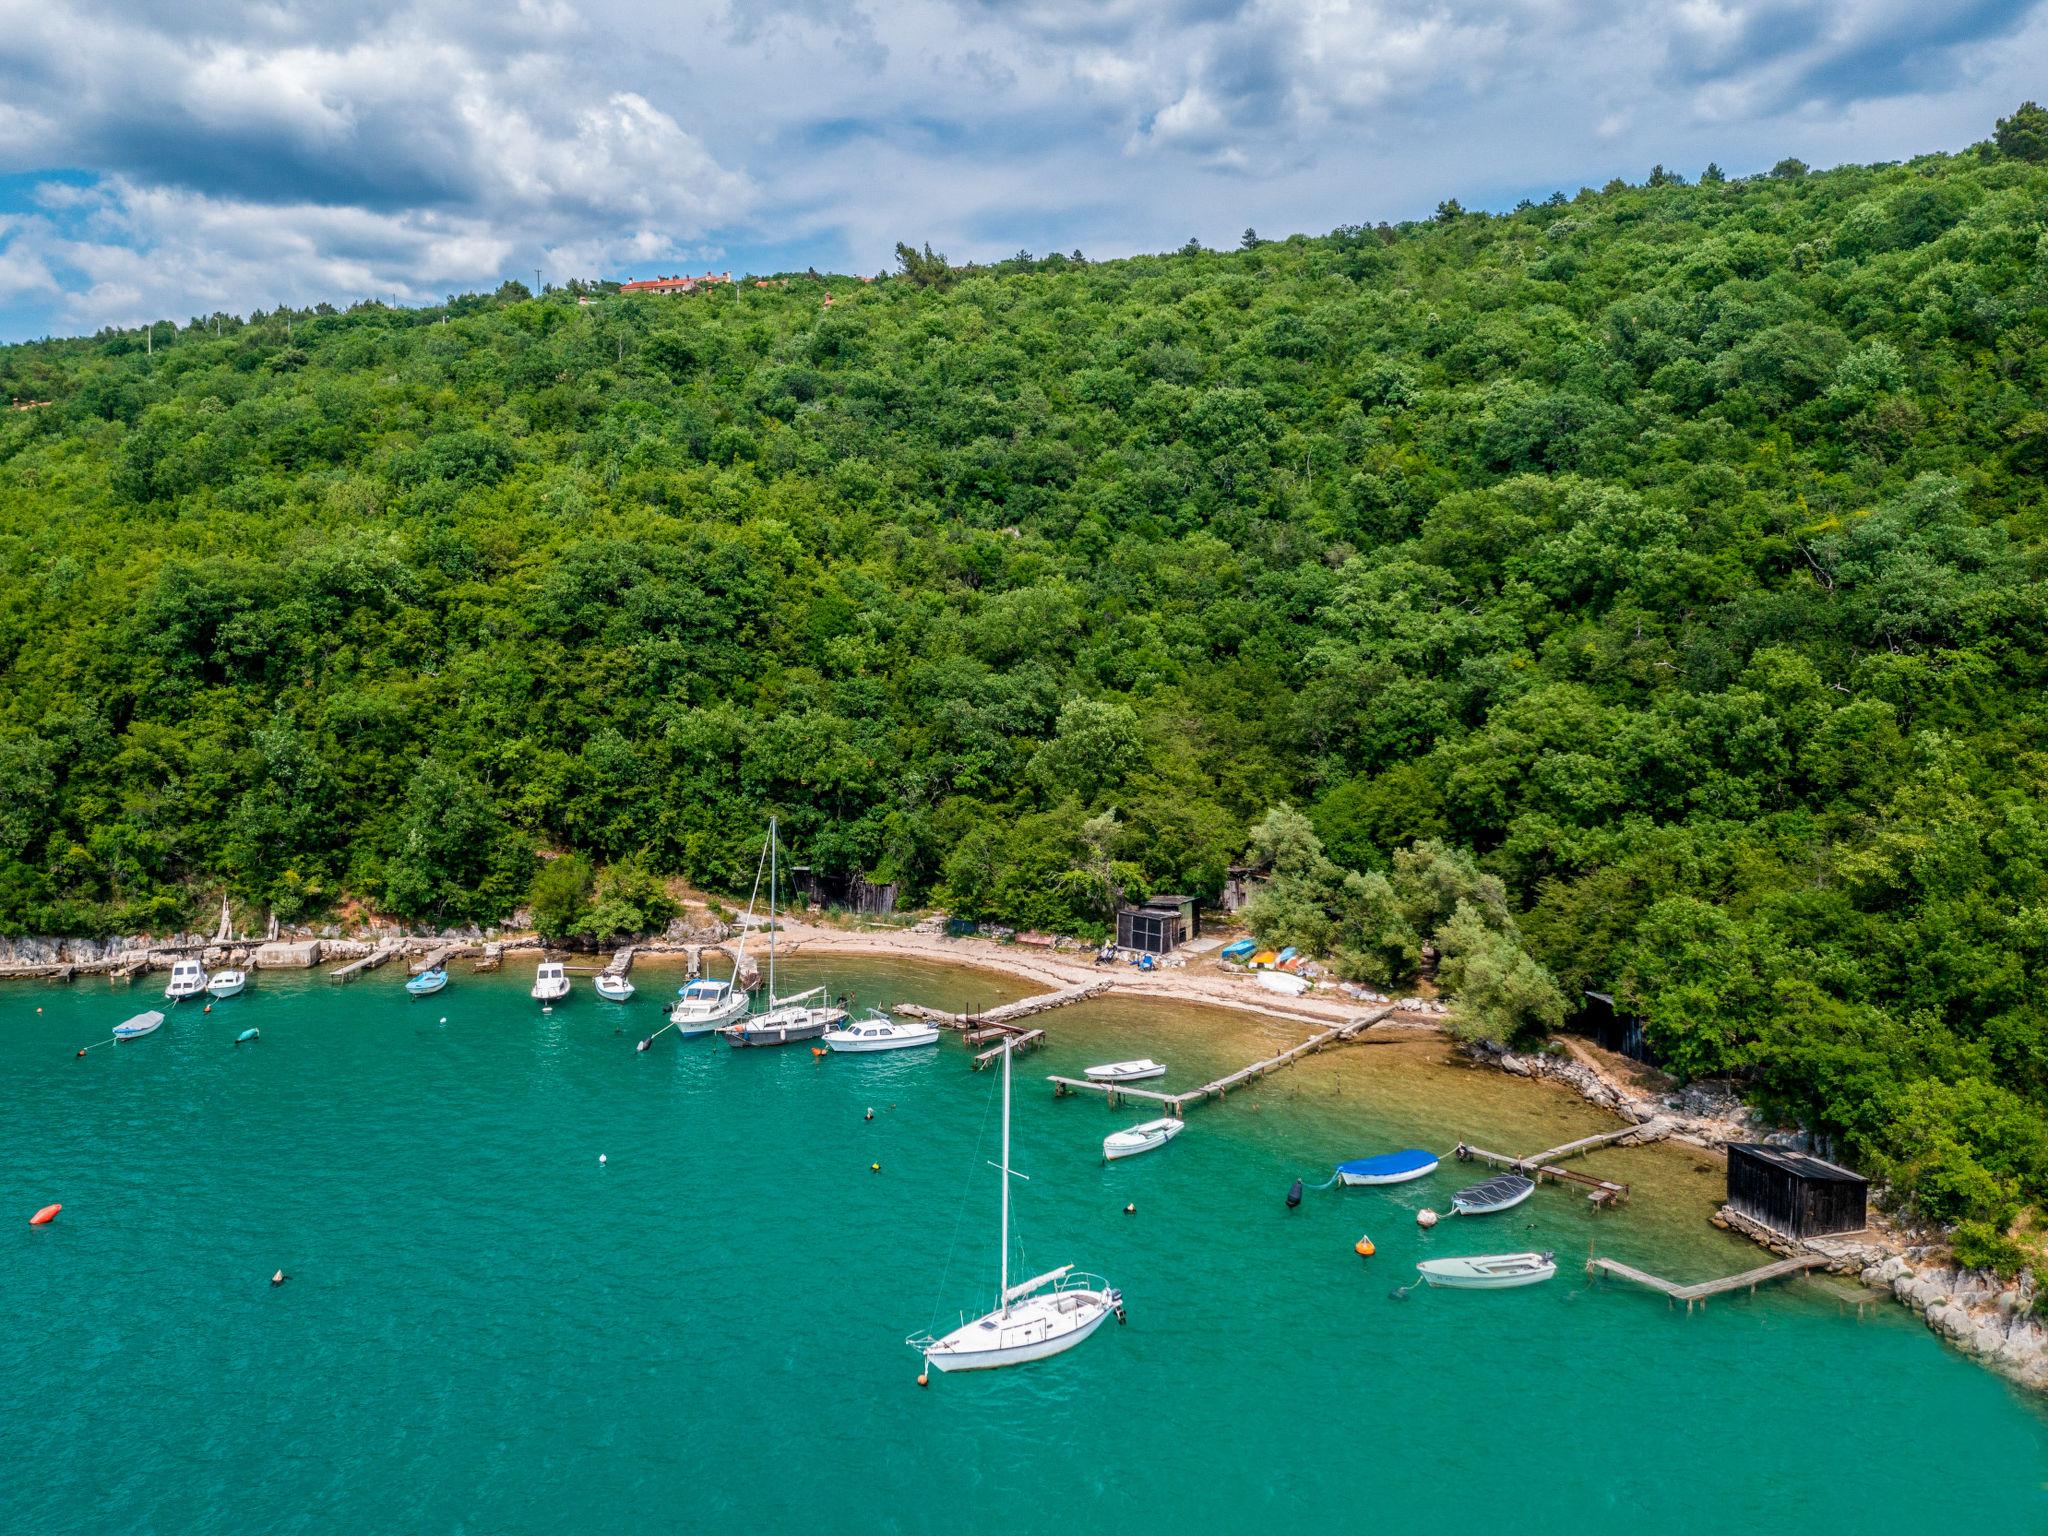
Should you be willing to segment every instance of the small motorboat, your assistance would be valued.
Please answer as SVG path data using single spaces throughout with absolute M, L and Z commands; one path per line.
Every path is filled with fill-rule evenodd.
M 1456 1192 L 1450 1200 L 1454 1213 L 1465 1215 L 1495 1214 L 1513 1208 L 1528 1199 L 1535 1189 L 1535 1183 L 1524 1175 L 1508 1173 Z
M 207 981 L 206 990 L 210 996 L 216 999 L 225 999 L 239 994 L 245 989 L 247 977 L 245 971 L 230 968 L 213 974 Z
M 209 978 L 198 960 L 182 959 L 174 961 L 169 982 L 164 993 L 166 999 L 176 1001 L 195 996 L 206 990 Z
M 1283 995 L 1298 996 L 1307 992 L 1312 984 L 1308 979 L 1296 973 L 1271 969 L 1258 971 L 1255 980 L 1264 988 Z
M 627 1003 L 635 995 L 635 988 L 629 978 L 622 974 L 603 972 L 594 978 L 593 987 L 601 999 L 616 1003 Z
M 1546 1281 L 1555 1275 L 1557 1267 L 1552 1252 L 1523 1252 L 1519 1253 L 1435 1259 L 1420 1262 L 1417 1267 L 1426 1283 L 1434 1287 L 1477 1289 L 1500 1289 L 1524 1286 Z
M 1219 952 L 1219 958 L 1235 962 L 1243 962 L 1256 952 L 1256 942 L 1248 938 L 1235 941 L 1223 947 Z
M 1440 1161 L 1435 1154 L 1416 1148 L 1339 1163 L 1336 1168 L 1338 1182 L 1347 1187 L 1390 1185 L 1422 1178 L 1436 1170 Z
M 445 988 L 449 979 L 445 968 L 437 966 L 421 972 L 407 980 L 404 987 L 410 995 L 416 998 L 434 995 Z
M 1132 1082 L 1162 1077 L 1167 1073 L 1167 1066 L 1147 1058 L 1089 1066 L 1084 1074 L 1090 1081 L 1107 1083 Z
M 669 1023 L 679 1038 L 697 1038 L 713 1033 L 733 1021 L 746 1015 L 751 1004 L 746 992 L 736 988 L 730 981 L 704 978 L 689 983 L 678 990 L 678 1000 L 669 1010 Z
M 847 1023 L 821 1036 L 823 1044 L 833 1052 L 848 1053 L 868 1053 L 916 1047 L 936 1043 L 940 1034 L 938 1026 L 919 1022 L 899 1022 L 878 1011 L 871 1011 L 867 1016 Z
M 1161 1147 L 1184 1130 L 1184 1122 L 1178 1118 L 1167 1117 L 1149 1121 L 1109 1135 L 1103 1141 L 1103 1157 L 1110 1161 L 1126 1158 Z
M 571 985 L 562 962 L 543 961 L 537 966 L 536 979 L 530 991 L 531 998 L 548 1005 L 563 999 L 569 994 Z
M 137 1015 L 114 1027 L 111 1037 L 118 1041 L 139 1038 L 155 1031 L 164 1023 L 165 1017 L 163 1013 L 152 1010 Z

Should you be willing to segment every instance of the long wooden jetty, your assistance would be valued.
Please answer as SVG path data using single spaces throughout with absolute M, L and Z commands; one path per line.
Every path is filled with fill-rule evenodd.
M 363 972 L 381 967 L 400 952 L 398 946 L 388 943 L 380 943 L 370 954 L 360 957 L 330 971 L 327 978 L 332 982 L 345 983 Z
M 1609 1275 L 1641 1285 L 1665 1295 L 1672 1302 L 1685 1301 L 1689 1313 L 1695 1302 L 1703 1306 L 1710 1297 L 1746 1288 L 1753 1294 L 1759 1285 L 1817 1268 L 1824 1268 L 1831 1262 L 1827 1257 L 1816 1254 L 1805 1254 L 1782 1259 L 1736 1274 L 1692 1285 L 1681 1285 L 1616 1260 L 1602 1257 L 1588 1258 L 1587 1271 L 1594 1276 Z
M 996 1029 L 978 1035 L 971 1032 L 964 1037 L 969 1046 L 978 1043 L 992 1034 L 1010 1039 L 1010 1048 L 1014 1053 L 1029 1050 L 1043 1044 L 1046 1037 L 1043 1028 L 1019 1032 Z M 1005 1047 L 1000 1043 L 982 1051 L 973 1058 L 973 1067 L 978 1071 L 1000 1058 Z
M 921 1019 L 960 1031 L 983 1030 L 1004 1026 L 1012 1022 L 1098 995 L 1113 986 L 1113 978 L 1099 978 L 970 1014 L 951 1013 L 910 1003 L 900 1003 L 890 1011 L 908 1017 Z
M 1336 1043 L 1352 1040 L 1395 1012 L 1392 1006 L 1331 1027 L 1290 1048 L 1195 1089 L 1174 1093 L 1137 1088 L 1123 1083 L 1103 1082 L 1052 1075 L 1047 1079 L 1054 1084 L 1056 1097 L 1079 1090 L 1101 1093 L 1112 1108 L 1125 1099 L 1140 1099 L 1167 1105 L 1176 1118 L 1182 1117 L 1186 1108 L 1213 1098 L 1220 1102 L 1231 1091 Z

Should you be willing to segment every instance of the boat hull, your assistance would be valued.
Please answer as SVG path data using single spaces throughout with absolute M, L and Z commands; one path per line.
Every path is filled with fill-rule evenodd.
M 209 996 L 217 1000 L 225 999 L 241 994 L 245 989 L 246 983 L 244 979 L 237 978 L 231 981 L 223 982 L 217 979 L 210 981 L 206 990 Z
M 1145 1081 L 1164 1077 L 1169 1069 L 1163 1064 L 1149 1062 L 1140 1066 L 1129 1066 L 1124 1065 L 1088 1067 L 1084 1071 L 1084 1076 L 1091 1082 L 1113 1084 Z
M 1015 1309 L 1007 1323 L 994 1314 L 961 1327 L 925 1350 L 925 1358 L 932 1367 L 947 1373 L 991 1369 L 1028 1363 L 1065 1352 L 1091 1336 L 1114 1311 L 1121 1298 L 1114 1292 L 1066 1292 L 1057 1297 L 1033 1298 L 1047 1304 Z M 1061 1296 L 1079 1301 L 1078 1314 L 1068 1319 L 1046 1316 Z M 990 1348 L 973 1348 L 974 1335 L 992 1322 Z
M 939 1038 L 939 1030 L 933 1029 L 887 1037 L 848 1038 L 835 1034 L 827 1035 L 824 1042 L 832 1052 L 856 1054 L 915 1048 L 935 1044 Z
M 1103 1155 L 1106 1161 L 1114 1161 L 1139 1155 L 1162 1147 L 1179 1134 L 1184 1127 L 1184 1122 L 1170 1121 L 1163 1125 L 1147 1125 L 1112 1134 L 1103 1141 Z
M 1285 996 L 1301 996 L 1310 989 L 1310 982 L 1305 978 L 1294 973 L 1271 970 L 1261 970 L 1255 977 L 1256 982 L 1265 989 Z
M 429 973 L 413 978 L 406 983 L 406 989 L 412 997 L 425 997 L 435 995 L 448 985 L 448 977 L 442 973 Z
M 829 1017 L 817 1019 L 778 1023 L 736 1024 L 725 1029 L 725 1037 L 734 1048 L 769 1048 L 820 1039 L 839 1020 Z
M 1501 1213 L 1516 1207 L 1531 1197 L 1535 1187 L 1534 1182 L 1524 1179 L 1519 1186 L 1504 1193 L 1488 1195 L 1475 1199 L 1466 1199 L 1475 1191 L 1464 1191 L 1453 1197 L 1451 1204 L 1457 1215 L 1478 1216 Z
M 1528 1254 L 1496 1256 L 1466 1260 L 1459 1259 L 1426 1261 L 1417 1266 L 1425 1283 L 1438 1288 L 1489 1290 L 1516 1288 L 1541 1283 L 1555 1277 L 1557 1265 L 1547 1257 Z M 1498 1266 L 1488 1270 L 1488 1264 Z
M 599 978 L 598 982 L 594 983 L 594 990 L 601 1000 L 616 1003 L 625 1003 L 634 996 L 635 989 L 630 982 L 622 981 L 615 985 L 605 985 L 605 978 Z
M 1426 1177 L 1435 1172 L 1440 1164 L 1433 1158 L 1426 1162 L 1408 1166 L 1373 1167 L 1383 1159 L 1361 1159 L 1356 1167 L 1341 1166 L 1336 1170 L 1339 1183 L 1345 1187 L 1369 1187 L 1399 1184 Z
M 151 1012 L 127 1021 L 115 1027 L 111 1034 L 116 1041 L 135 1039 L 154 1032 L 164 1023 L 162 1014 Z

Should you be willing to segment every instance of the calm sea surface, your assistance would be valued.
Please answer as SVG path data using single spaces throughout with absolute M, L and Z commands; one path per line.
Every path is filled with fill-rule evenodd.
M 1155 1521 L 1183 1531 L 1642 1533 L 1821 1531 L 1857 1524 L 2038 1536 L 2048 1529 L 2048 1414 L 1887 1305 L 1859 1319 L 1829 1282 L 1796 1282 L 1687 1315 L 1652 1296 L 1582 1278 L 1588 1245 L 1689 1281 L 1751 1266 L 1758 1251 L 1705 1226 L 1721 1177 L 1673 1146 L 1598 1154 L 1585 1165 L 1635 1184 L 1632 1207 L 1596 1218 L 1570 1190 L 1545 1188 L 1516 1213 L 1417 1230 L 1413 1211 L 1446 1204 L 1464 1169 L 1385 1192 L 1327 1192 L 1285 1210 L 1286 1185 L 1350 1155 L 1465 1140 L 1525 1153 L 1604 1124 L 1585 1106 L 1549 1088 L 1447 1064 L 1438 1046 L 1374 1046 L 1323 1054 L 1192 1118 L 1164 1151 L 1104 1167 L 1099 1138 L 1145 1115 L 1051 1095 L 1042 1074 L 1136 1053 L 1159 1056 L 1189 1086 L 1300 1036 L 1241 1016 L 1134 1002 L 1083 1004 L 1049 1016 L 1051 1047 L 1018 1061 L 1015 1200 L 1024 1274 L 1070 1261 L 1122 1287 L 1130 1316 L 1057 1361 L 917 1385 L 906 1334 L 987 1308 L 995 1287 L 997 1083 L 957 1045 L 865 1059 L 662 1039 L 635 1053 L 681 975 L 642 964 L 639 1001 L 619 1010 L 588 990 L 544 1018 L 525 997 L 530 967 L 409 1001 L 393 968 L 346 987 L 272 973 L 209 1015 L 186 1003 L 154 1037 L 73 1055 L 157 995 L 87 984 L 0 989 L 0 1532 L 1120 1532 Z M 897 964 L 818 960 L 789 964 L 784 986 L 825 981 L 866 1001 L 982 1007 L 1020 992 L 1008 979 Z M 1511 1293 L 1392 1292 L 1421 1256 L 1554 1247 L 1558 1279 Z M 51 1200 L 65 1210 L 43 1230 L 26 1219 Z

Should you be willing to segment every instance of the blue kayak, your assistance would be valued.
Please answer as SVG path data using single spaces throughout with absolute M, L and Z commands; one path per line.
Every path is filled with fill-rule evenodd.
M 1233 961 L 1242 961 L 1254 953 L 1257 947 L 1255 941 L 1248 938 L 1235 941 L 1223 947 L 1219 953 L 1222 959 Z
M 1339 1182 L 1346 1186 L 1368 1186 L 1396 1184 L 1424 1177 L 1436 1170 L 1439 1160 L 1436 1155 L 1422 1150 L 1409 1149 L 1340 1163 L 1336 1170 Z

